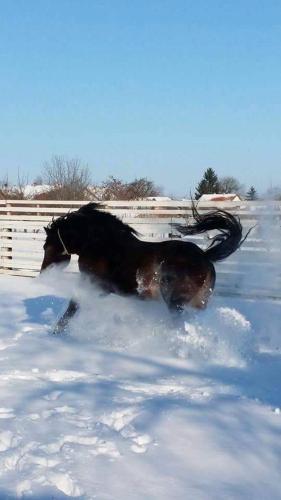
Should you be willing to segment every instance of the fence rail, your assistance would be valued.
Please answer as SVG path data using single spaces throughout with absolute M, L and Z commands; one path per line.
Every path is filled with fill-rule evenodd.
M 246 232 L 250 226 L 256 226 L 239 251 L 223 262 L 216 264 L 218 278 L 216 289 L 219 293 L 238 294 L 251 297 L 255 296 L 281 298 L 281 202 L 257 202 L 237 201 L 235 202 L 204 202 L 198 204 L 198 209 L 203 212 L 214 209 L 223 209 L 238 215 Z M 0 200 L 0 274 L 9 274 L 23 276 L 37 276 L 43 256 L 42 248 L 45 237 L 43 227 L 50 222 L 53 218 L 77 209 L 87 202 L 82 201 Z M 192 220 L 192 209 L 190 201 L 107 201 L 102 204 L 101 209 L 109 211 L 131 225 L 147 240 L 161 240 L 178 236 L 173 226 L 175 222 L 185 223 Z M 204 248 L 209 244 L 207 236 L 198 235 L 187 239 Z M 70 269 L 75 270 L 75 262 Z

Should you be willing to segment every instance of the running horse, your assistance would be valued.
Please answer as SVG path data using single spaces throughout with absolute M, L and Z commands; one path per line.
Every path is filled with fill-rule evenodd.
M 51 265 L 68 264 L 72 254 L 77 254 L 79 270 L 87 275 L 105 292 L 137 296 L 144 299 L 157 299 L 162 297 L 171 311 L 181 312 L 187 306 L 198 309 L 205 308 L 214 289 L 216 275 L 213 263 L 225 259 L 240 247 L 242 241 L 242 228 L 239 218 L 223 210 L 216 210 L 200 215 L 193 202 L 192 210 L 194 223 L 190 224 L 173 224 L 180 233 L 185 236 L 197 234 L 212 230 L 218 230 L 207 250 L 203 250 L 193 243 L 185 240 L 169 240 L 161 242 L 151 242 L 140 240 L 136 231 L 113 215 L 103 210 L 102 204 L 90 203 L 75 211 L 62 216 L 54 220 L 45 228 L 46 236 L 41 273 Z M 78 304 L 71 299 L 67 309 L 56 325 L 54 332 L 59 333 L 65 329 L 69 320 L 78 309 Z

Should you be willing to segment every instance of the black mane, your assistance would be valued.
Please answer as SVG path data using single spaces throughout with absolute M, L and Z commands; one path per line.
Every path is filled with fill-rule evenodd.
M 125 237 L 130 238 L 138 235 L 138 232 L 127 224 L 124 223 L 114 215 L 104 211 L 104 204 L 92 202 L 81 207 L 76 211 L 61 216 L 55 219 L 47 226 L 46 230 L 47 234 L 55 232 L 59 229 L 62 229 L 70 224 L 74 228 L 76 227 L 79 232 L 86 231 L 88 239 L 96 238 L 99 233 L 106 234 L 108 238 L 115 237 L 124 239 Z

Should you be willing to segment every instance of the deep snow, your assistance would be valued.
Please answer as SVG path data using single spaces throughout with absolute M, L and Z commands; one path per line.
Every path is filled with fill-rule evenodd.
M 0 378 L 1 392 L 0 415 L 0 499 L 31 498 L 38 500 L 70 498 L 109 500 L 172 499 L 195 500 L 246 499 L 281 499 L 281 387 L 281 341 L 280 302 L 254 301 L 215 297 L 205 313 L 187 315 L 177 322 L 171 319 L 163 303 L 143 302 L 113 295 L 103 296 L 78 277 L 52 271 L 42 279 L 0 277 Z M 71 323 L 68 333 L 60 337 L 51 335 L 51 328 L 65 303 L 65 297 L 76 296 L 82 304 L 81 311 Z

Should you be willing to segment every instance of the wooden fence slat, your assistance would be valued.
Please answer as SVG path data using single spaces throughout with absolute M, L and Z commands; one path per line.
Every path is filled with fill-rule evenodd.
M 94 202 L 109 207 L 123 207 L 163 206 L 174 207 L 191 206 L 192 204 L 191 200 L 134 200 L 130 201 L 126 200 L 118 200 L 96 201 Z M 20 200 L 10 199 L 4 200 L 0 199 L 0 206 L 34 206 L 32 205 L 41 206 L 59 206 L 63 207 L 80 206 L 84 205 L 90 202 L 91 200 L 66 201 L 64 200 L 36 200 L 30 199 Z M 238 201 L 204 201 L 198 202 L 198 206 L 203 207 L 218 207 L 227 206 L 228 208 L 237 207 L 245 207 L 249 206 L 252 208 L 274 206 L 280 206 L 280 203 L 273 201 L 268 201 L 256 200 L 254 201 L 240 200 Z
M 131 210 L 120 208 L 109 208 L 110 212 L 125 217 L 127 213 L 127 218 L 138 218 L 154 216 L 162 216 L 169 219 L 171 217 L 176 218 L 185 216 L 190 217 L 192 216 L 192 212 L 190 208 L 186 207 L 162 208 L 164 207 L 146 208 L 136 208 Z M 20 207 L 16 206 L 10 207 L 0 207 L 0 212 L 1 216 L 6 215 L 10 216 L 24 214 L 31 216 L 34 214 L 43 216 L 62 215 L 78 209 L 76 208 L 72 207 L 67 210 L 63 207 Z M 281 212 L 276 210 L 272 211 L 240 211 L 235 210 L 241 219 L 248 218 L 256 219 L 261 218 L 275 217 L 280 218 L 281 216 Z M 105 208 L 100 210 L 108 211 L 109 209 Z
M 27 270 L 23 269 L 22 270 L 14 269 L 12 271 L 8 269 L 3 268 L 2 270 L 1 268 L 1 274 L 4 275 L 9 275 L 27 277 L 35 277 L 38 275 L 38 271 Z

